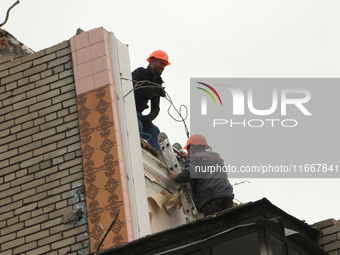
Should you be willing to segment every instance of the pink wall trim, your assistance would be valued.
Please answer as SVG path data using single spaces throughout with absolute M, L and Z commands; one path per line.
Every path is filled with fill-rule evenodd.
M 131 203 L 129 193 L 128 180 L 124 155 L 124 150 L 120 125 L 119 108 L 116 90 L 116 85 L 114 81 L 114 76 L 113 63 L 110 46 L 110 33 L 105 30 L 104 28 L 100 27 L 73 37 L 70 40 L 73 62 L 74 74 L 76 89 L 76 94 L 79 95 L 92 90 L 103 86 L 110 85 L 111 97 L 116 133 L 121 178 L 124 197 L 124 204 L 126 215 L 128 231 L 129 241 L 135 240 L 134 239 L 133 225 Z
M 108 85 L 115 86 L 114 81 L 114 76 L 110 46 L 110 33 L 101 27 L 89 31 L 75 36 L 70 39 L 74 70 L 74 75 L 77 95 L 90 91 L 93 89 Z

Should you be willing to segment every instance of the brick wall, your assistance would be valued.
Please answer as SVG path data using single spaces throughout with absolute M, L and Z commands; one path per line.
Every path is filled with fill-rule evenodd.
M 86 208 L 84 200 L 84 181 L 77 106 L 70 44 L 66 41 L 60 44 L 19 59 L 0 58 L 0 255 L 19 254 L 88 254 L 89 248 L 89 240 L 87 227 Z
M 337 221 L 333 219 L 328 219 L 314 224 L 314 226 L 321 230 L 321 235 L 318 241 L 318 245 L 325 251 L 329 253 L 327 254 L 334 255 L 339 255 L 340 253 L 340 221 Z

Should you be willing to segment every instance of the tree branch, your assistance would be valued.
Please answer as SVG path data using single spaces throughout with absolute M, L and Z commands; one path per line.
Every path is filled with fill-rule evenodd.
M 21 2 L 18 0 L 7 10 L 5 21 L 4 22 L 0 24 L 0 29 L 5 23 L 6 25 L 6 21 L 7 22 L 9 17 L 9 13 L 11 10 L 13 8 Z

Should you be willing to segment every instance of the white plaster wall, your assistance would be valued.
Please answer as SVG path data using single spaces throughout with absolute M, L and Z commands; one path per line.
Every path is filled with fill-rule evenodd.
M 124 96 L 132 90 L 133 86 L 131 81 L 124 79 L 131 79 L 131 72 L 128 48 L 128 46 L 122 43 L 116 38 L 114 34 L 111 34 L 111 50 L 114 63 L 114 72 L 115 80 L 119 102 L 119 108 L 125 157 L 127 172 L 129 179 L 129 189 L 134 227 L 135 239 L 142 237 L 151 233 L 150 223 L 147 219 L 149 218 L 147 202 L 146 188 L 144 179 L 143 164 L 137 119 L 135 107 L 134 94 L 132 93 L 125 97 Z

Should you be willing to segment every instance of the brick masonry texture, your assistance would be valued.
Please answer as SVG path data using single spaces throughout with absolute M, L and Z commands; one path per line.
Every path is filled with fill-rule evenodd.
M 89 254 L 90 250 L 84 190 L 84 179 L 77 106 L 71 51 L 69 41 L 65 41 L 57 45 L 19 59 L 0 59 L 0 235 L 0 255 L 9 254 Z
M 336 221 L 335 219 L 328 219 L 314 224 L 314 228 L 315 227 L 321 230 L 321 235 L 318 240 L 318 245 L 325 251 L 329 254 L 332 255 L 340 255 L 340 221 Z

